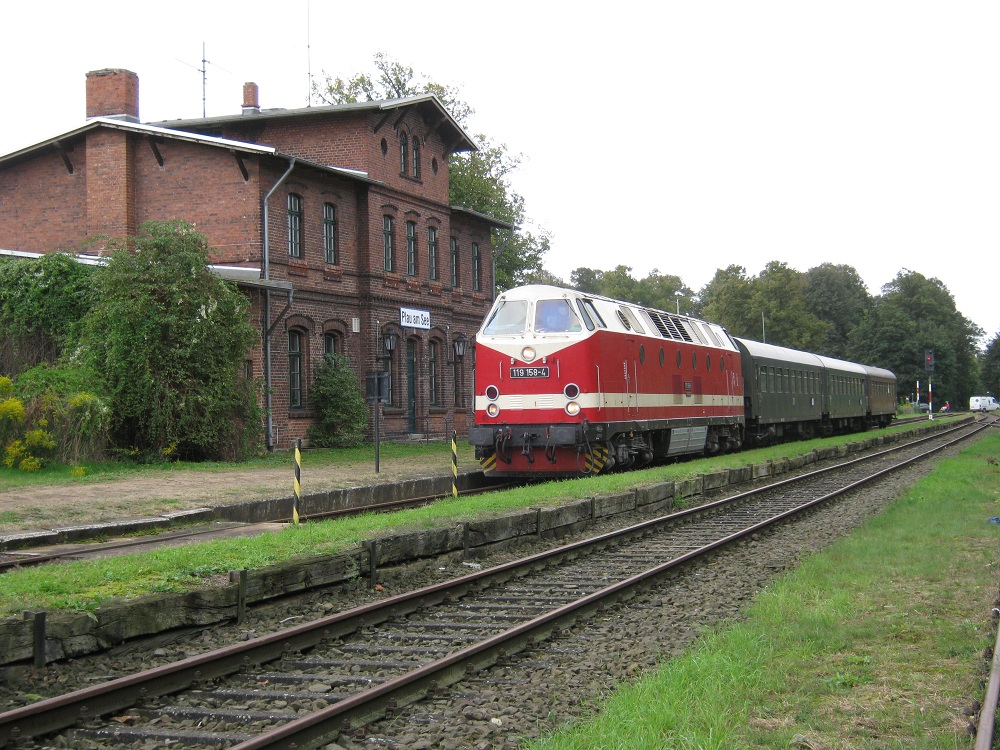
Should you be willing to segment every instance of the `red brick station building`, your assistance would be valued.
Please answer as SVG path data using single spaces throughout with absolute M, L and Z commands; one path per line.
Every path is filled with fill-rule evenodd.
M 214 272 L 233 281 L 250 297 L 261 344 L 248 354 L 247 373 L 268 383 L 267 422 L 262 429 L 268 448 L 284 449 L 305 438 L 312 417 L 309 390 L 313 373 L 326 352 L 336 352 L 350 359 L 363 389 L 368 371 L 390 371 L 390 396 L 381 413 L 384 436 L 465 434 L 471 415 L 475 333 L 493 299 L 493 229 L 508 237 L 511 225 L 449 203 L 449 159 L 452 153 L 476 150 L 475 143 L 434 96 L 294 109 L 260 109 L 257 84 L 245 83 L 241 113 L 235 115 L 140 124 L 137 75 L 124 69 L 103 69 L 86 74 L 86 121 L 78 128 L 0 157 L 0 255 L 35 257 L 55 250 L 99 254 L 96 237 L 134 235 L 145 220 L 187 221 L 208 238 Z

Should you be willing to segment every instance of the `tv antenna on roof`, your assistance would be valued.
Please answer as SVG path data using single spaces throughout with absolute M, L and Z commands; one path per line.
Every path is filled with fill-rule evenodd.
M 203 42 L 203 47 L 201 63 L 201 68 L 194 68 L 202 74 L 202 90 L 203 118 L 207 117 L 207 110 L 206 106 L 207 98 L 207 65 L 212 63 L 206 59 L 205 43 Z M 176 57 L 176 59 L 180 62 L 191 67 L 196 67 L 188 63 Z M 221 70 L 231 73 L 232 72 L 215 65 Z

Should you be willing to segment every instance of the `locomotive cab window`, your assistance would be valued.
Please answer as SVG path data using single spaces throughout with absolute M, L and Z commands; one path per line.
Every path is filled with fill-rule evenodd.
M 483 328 L 483 333 L 487 335 L 514 335 L 524 333 L 526 326 L 528 305 L 527 301 L 521 300 L 501 301 Z
M 607 328 L 606 324 L 594 305 L 592 300 L 586 299 L 578 299 L 577 303 L 583 318 L 587 326 L 588 330 L 594 330 L 594 326 L 601 328 Z
M 554 300 L 540 300 L 536 303 L 533 327 L 536 332 L 579 332 L 583 329 L 579 319 L 568 300 L 562 299 Z

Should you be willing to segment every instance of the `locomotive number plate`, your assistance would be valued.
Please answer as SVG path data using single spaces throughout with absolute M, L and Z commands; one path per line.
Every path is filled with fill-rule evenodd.
M 550 368 L 546 366 L 544 367 L 510 367 L 510 378 L 548 378 L 550 374 Z

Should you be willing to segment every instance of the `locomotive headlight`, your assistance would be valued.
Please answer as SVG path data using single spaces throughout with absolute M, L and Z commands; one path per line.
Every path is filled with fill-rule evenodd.
M 489 403 L 486 409 L 486 412 L 489 417 L 495 417 L 499 414 L 500 408 L 498 404 L 494 403 Z
M 581 409 L 579 403 L 574 401 L 570 401 L 565 407 L 566 413 L 571 416 L 575 416 L 579 414 Z
M 531 346 L 527 346 L 522 349 L 521 353 L 521 357 L 522 361 L 529 362 L 533 361 L 536 356 L 536 352 Z
M 567 399 L 576 399 L 580 394 L 580 389 L 575 383 L 571 383 L 566 385 L 563 392 Z
M 497 400 L 500 394 L 498 388 L 494 385 L 489 385 L 485 390 L 485 394 L 488 400 L 492 402 Z

